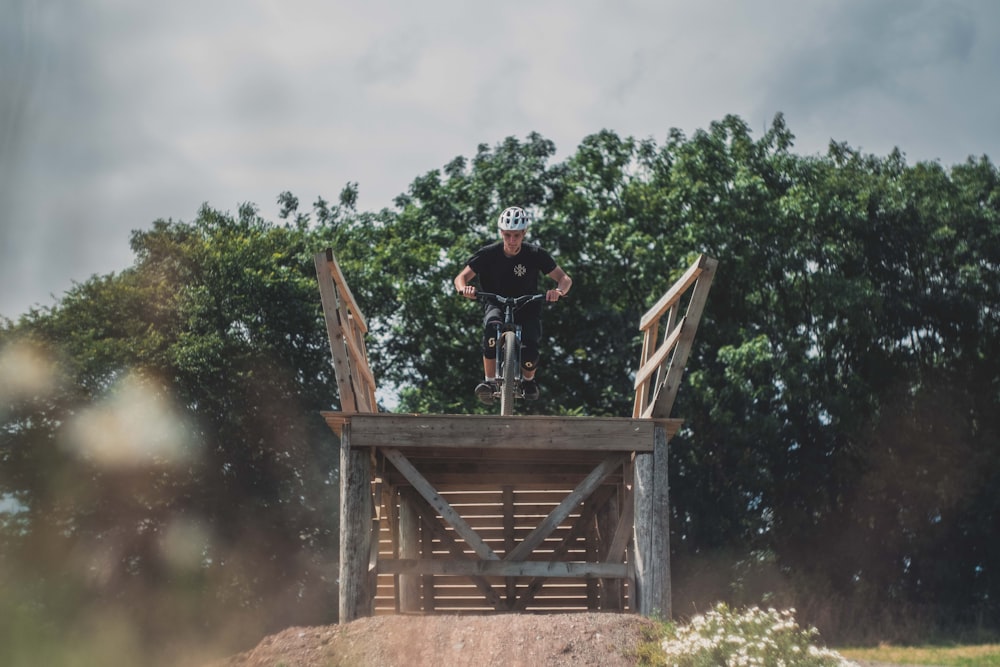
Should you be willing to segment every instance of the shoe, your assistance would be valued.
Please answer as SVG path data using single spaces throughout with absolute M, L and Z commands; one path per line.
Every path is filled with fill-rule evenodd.
M 492 405 L 494 402 L 494 395 L 498 389 L 498 384 L 494 381 L 485 381 L 476 386 L 475 391 L 477 397 L 483 404 Z
M 533 380 L 523 380 L 521 385 L 525 400 L 538 400 L 540 393 L 539 388 L 536 382 Z

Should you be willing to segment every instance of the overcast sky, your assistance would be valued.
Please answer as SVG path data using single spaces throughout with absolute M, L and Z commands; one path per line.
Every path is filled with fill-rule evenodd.
M 604 129 L 663 143 L 671 127 L 690 135 L 729 114 L 740 115 L 759 138 L 777 112 L 783 112 L 800 155 L 824 153 L 831 138 L 881 156 L 898 146 L 912 163 L 931 159 L 950 167 L 973 155 L 1000 161 L 1000 4 L 995 0 L 606 0 L 476 2 L 472 1 L 215 0 L 148 2 L 119 0 L 0 0 L 0 315 L 14 319 L 33 305 L 51 306 L 73 283 L 130 267 L 129 233 L 162 218 L 192 221 L 202 203 L 233 212 L 242 202 L 255 202 L 266 218 L 276 219 L 276 196 L 289 189 L 307 206 L 320 196 L 334 201 L 346 182 L 358 182 L 360 210 L 387 208 L 415 177 L 512 135 L 522 139 L 533 130 L 555 142 L 561 160 L 586 136 Z

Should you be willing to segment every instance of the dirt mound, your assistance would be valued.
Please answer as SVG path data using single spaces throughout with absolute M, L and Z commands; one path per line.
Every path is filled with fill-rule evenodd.
M 378 667 L 411 667 L 425 665 L 537 667 L 562 665 L 623 667 L 636 665 L 635 649 L 643 638 L 643 629 L 652 627 L 652 621 L 638 615 L 588 612 L 561 614 L 511 614 L 480 616 L 383 616 L 360 619 L 344 625 L 291 628 L 266 638 L 254 649 L 215 663 L 212 667 Z

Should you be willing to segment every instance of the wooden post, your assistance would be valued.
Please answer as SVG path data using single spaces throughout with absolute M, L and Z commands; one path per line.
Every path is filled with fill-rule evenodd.
M 637 453 L 635 459 L 635 569 L 637 610 L 643 615 L 670 619 L 672 615 L 671 598 L 669 534 L 668 469 L 667 450 L 668 438 L 665 426 L 657 424 L 654 430 L 654 452 Z
M 403 487 L 400 491 L 399 518 L 399 552 L 398 557 L 402 559 L 415 559 L 420 557 L 419 515 L 413 508 L 412 489 Z M 421 610 L 420 577 L 416 574 L 399 574 L 398 579 L 400 611 L 404 613 L 409 612 L 417 612 Z
M 436 603 L 435 578 L 434 574 L 424 574 L 421 578 L 421 585 L 423 596 L 423 610 L 426 612 L 434 612 Z M 425 529 L 421 531 L 421 552 L 431 559 L 433 552 L 433 536 L 432 531 Z
M 347 623 L 358 618 L 371 615 L 374 596 L 369 577 L 369 562 L 372 543 L 372 523 L 371 468 L 370 453 L 367 448 L 351 449 L 350 444 L 350 425 L 344 425 L 341 435 L 341 477 L 340 554 L 340 568 L 339 623 Z
M 598 555 L 601 562 L 612 562 L 611 549 L 614 534 L 620 518 L 618 496 L 618 488 L 598 514 L 597 518 L 598 526 L 598 536 L 600 548 Z M 601 580 L 601 599 L 600 608 L 604 610 L 621 610 L 621 579 L 606 578 Z M 615 562 L 623 562 L 620 557 Z
M 504 537 L 504 555 L 508 554 L 516 547 L 515 530 L 515 515 L 514 490 L 512 485 L 502 485 L 502 494 L 503 529 Z M 517 598 L 516 579 L 509 577 L 505 581 L 506 595 L 506 604 L 510 607 L 516 603 Z

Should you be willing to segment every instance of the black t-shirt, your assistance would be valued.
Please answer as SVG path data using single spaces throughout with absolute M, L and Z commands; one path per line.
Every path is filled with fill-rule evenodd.
M 558 266 L 549 253 L 534 244 L 522 243 L 521 250 L 515 257 L 508 257 L 504 254 L 502 240 L 477 250 L 467 264 L 479 277 L 481 290 L 509 297 L 513 297 L 537 293 L 539 276 L 546 275 Z

